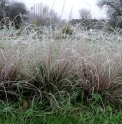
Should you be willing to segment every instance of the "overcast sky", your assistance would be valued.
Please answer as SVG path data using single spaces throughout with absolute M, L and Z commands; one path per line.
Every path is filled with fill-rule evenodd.
M 72 9 L 72 18 L 74 19 L 79 18 L 79 9 L 86 8 L 90 10 L 91 10 L 92 16 L 92 18 L 101 19 L 99 18 L 103 18 L 107 17 L 105 15 L 105 11 L 99 9 L 96 4 L 97 2 L 97 0 L 33 0 L 34 1 L 30 0 L 19 0 L 17 1 L 21 1 L 26 4 L 26 6 L 30 9 L 34 4 L 39 3 L 43 3 L 43 5 L 48 5 L 51 10 L 52 6 L 53 6 L 53 8 L 58 15 L 61 15 L 64 2 L 65 1 L 65 5 L 62 16 L 62 19 L 69 19 L 69 17 Z M 54 3 L 54 7 L 53 5 L 53 2 Z

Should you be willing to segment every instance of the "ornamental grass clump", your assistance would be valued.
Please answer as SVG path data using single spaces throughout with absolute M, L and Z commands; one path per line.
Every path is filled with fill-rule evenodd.
M 69 107 L 71 103 L 70 95 L 74 93 L 74 82 L 75 72 L 74 61 L 71 61 L 71 56 L 70 49 L 64 48 L 64 44 L 67 45 L 67 43 L 60 43 L 60 46 L 57 52 L 57 44 L 55 41 L 45 45 L 41 44 L 43 49 L 39 48 L 38 50 L 40 54 L 37 55 L 37 59 L 35 62 L 34 66 L 36 75 L 33 81 L 34 81 L 35 86 L 38 87 L 42 95 L 42 99 L 46 100 L 46 102 L 55 108 L 52 109 L 60 109 L 66 105 L 66 103 Z
M 121 104 L 122 86 L 122 65 L 121 52 L 122 54 L 121 44 L 122 38 L 115 40 L 117 39 L 115 34 L 111 35 L 107 34 L 107 35 L 102 34 L 102 31 L 98 32 L 88 35 L 88 32 L 77 32 L 77 30 L 75 34 L 71 34 L 75 37 L 70 37 L 63 39 L 55 39 L 51 37 L 51 33 L 48 28 L 44 27 L 42 34 L 38 34 L 31 25 L 32 31 L 28 25 L 19 35 L 15 33 L 13 36 L 9 36 L 0 34 L 3 38 L 0 42 L 0 80 L 1 85 L 0 90 L 1 94 L 2 94 L 0 98 L 3 99 L 3 94 L 7 99 L 10 93 L 13 99 L 16 100 L 22 99 L 27 101 L 33 99 L 33 97 L 37 98 L 37 101 L 42 104 L 42 108 L 48 111 L 53 110 L 53 111 L 68 110 L 79 102 L 83 103 L 87 105 L 94 103 L 98 99 L 99 103 L 105 108 L 106 103 L 109 102 L 116 105 Z M 78 38 L 74 36 L 78 33 Z M 42 35 L 41 39 L 37 36 Z M 29 29 L 32 32 L 28 32 Z
M 87 50 L 84 48 L 82 48 L 86 46 L 79 46 L 82 44 L 78 44 L 77 48 L 75 52 L 75 57 L 78 56 L 77 59 L 77 72 L 79 85 L 81 86 L 81 90 L 84 89 L 85 95 L 84 93 L 84 98 L 86 95 L 86 99 L 89 100 L 93 100 L 94 98 L 94 94 L 100 94 L 101 98 L 101 102 L 105 101 L 106 100 L 114 103 L 115 102 L 119 101 L 121 99 L 121 95 L 122 89 L 121 91 L 122 83 L 122 79 L 121 81 L 122 75 L 122 68 L 121 49 L 118 48 L 117 51 L 116 49 L 118 45 L 118 43 L 115 44 L 113 41 L 109 42 L 109 44 L 104 42 L 104 43 L 97 42 L 95 43 L 94 50 L 92 45 L 89 45 L 85 43 L 87 46 L 86 45 Z
M 57 51 L 57 44 L 55 41 L 48 43 L 45 42 L 41 47 L 40 49 L 38 46 L 38 55 L 37 60 L 35 60 L 34 68 L 37 75 L 35 76 L 34 81 L 35 86 L 38 87 L 42 95 L 42 99 L 47 99 L 50 105 L 54 104 L 60 108 L 61 100 L 64 101 L 68 99 L 69 104 L 84 100 L 88 102 L 92 100 L 93 102 L 94 100 L 94 94 L 99 94 L 100 96 L 100 101 L 104 106 L 103 102 L 108 101 L 112 103 L 117 102 L 121 99 L 121 85 L 122 87 L 121 78 L 121 72 L 122 68 L 121 61 L 121 50 L 119 47 L 117 51 L 116 52 L 116 48 L 119 45 L 113 45 L 114 43 L 113 44 L 109 42 L 109 43 L 94 41 L 93 45 L 91 45 L 92 40 L 88 42 L 78 42 L 74 44 L 71 40 L 69 45 L 69 39 L 65 40 L 67 41 L 62 41 L 59 46 Z M 59 94 L 61 95 L 59 98 Z M 65 95 L 61 94 L 64 93 Z
M 16 97 L 17 95 L 17 91 L 16 93 L 15 86 L 17 90 L 16 82 L 17 83 L 20 79 L 21 81 L 20 74 L 20 69 L 19 64 L 21 63 L 21 59 L 19 57 L 15 52 L 15 49 L 8 50 L 8 47 L 6 46 L 2 46 L 2 48 L 0 50 L 0 91 L 1 93 L 0 98 L 2 101 L 3 99 L 6 100 L 10 99 L 8 97 L 8 93 L 11 97 L 12 96 Z

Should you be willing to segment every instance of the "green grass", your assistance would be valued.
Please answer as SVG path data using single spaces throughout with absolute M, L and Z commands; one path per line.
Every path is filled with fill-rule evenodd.
M 20 111 L 17 110 L 13 112 L 14 111 L 7 111 L 10 109 L 6 108 L 0 109 L 0 124 L 35 124 L 90 124 L 121 124 L 122 116 L 122 110 L 114 110 L 114 111 L 109 108 L 105 112 L 101 109 L 103 108 L 94 107 L 92 106 L 89 110 L 85 110 L 84 112 L 83 108 L 78 108 L 74 110 L 68 111 L 70 112 L 63 111 L 59 113 L 43 112 L 37 108 L 35 108 L 39 110 L 38 111 L 34 111 L 33 109 L 29 109 Z M 5 109 L 7 110 L 5 113 Z M 32 111 L 34 112 L 33 114 Z M 31 112 L 29 111 L 31 110 Z

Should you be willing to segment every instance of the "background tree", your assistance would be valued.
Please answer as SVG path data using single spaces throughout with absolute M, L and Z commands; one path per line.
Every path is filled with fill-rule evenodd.
M 92 18 L 91 13 L 91 11 L 87 9 L 83 8 L 79 10 L 79 12 L 80 18 L 85 20 L 90 19 Z
M 14 20 L 16 28 L 20 28 L 22 23 L 22 17 L 19 15 L 23 14 L 27 14 L 28 12 L 26 7 L 24 3 L 15 1 L 14 2 L 13 1 L 9 7 L 9 11 L 7 11 L 8 17 L 12 20 Z
M 31 7 L 31 10 L 29 15 L 30 17 L 30 21 L 29 19 L 30 23 L 32 23 L 36 22 L 36 25 L 40 26 L 41 25 L 49 26 L 49 25 L 53 23 L 53 24 L 57 24 L 58 23 L 60 19 L 56 12 L 52 9 L 48 9 L 50 8 L 46 5 L 43 5 L 42 3 L 40 4 L 34 4 L 34 7 Z
M 60 20 L 56 12 L 52 9 L 51 9 L 49 13 L 50 19 L 50 21 L 54 24 L 55 24 L 59 23 L 59 19 Z
M 14 20 L 16 27 L 17 28 L 19 28 L 21 24 L 21 20 L 22 22 L 20 15 L 19 17 L 20 12 L 22 14 L 27 14 L 28 12 L 26 7 L 24 3 L 16 1 L 12 1 L 12 2 L 9 0 L 0 0 L 0 21 L 3 17 L 3 12 L 6 13 L 6 17 L 8 17 L 12 22 Z
M 0 8 L 5 8 L 5 6 L 8 5 L 6 4 L 10 2 L 7 0 L 0 0 Z
M 18 14 L 19 16 L 19 13 L 23 14 L 27 14 L 27 12 L 28 12 L 26 7 L 24 3 L 15 1 L 14 2 L 13 1 L 9 7 L 9 11 L 7 11 L 8 15 L 11 19 L 12 21 Z
M 109 23 L 113 28 L 117 28 L 118 27 L 122 28 L 122 18 L 121 20 L 122 14 L 122 0 L 98 0 L 98 1 L 97 5 L 101 8 L 104 8 L 105 6 L 106 10 Z
M 7 3 L 9 3 L 8 0 L 0 0 L 0 21 L 3 17 L 3 11 L 6 13 L 5 9 L 7 8 Z

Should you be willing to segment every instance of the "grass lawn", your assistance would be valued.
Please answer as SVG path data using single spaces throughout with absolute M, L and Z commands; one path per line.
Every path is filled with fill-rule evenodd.
M 120 110 L 114 110 L 112 111 L 108 110 L 105 112 L 102 111 L 97 109 L 98 108 L 94 108 L 94 111 L 93 109 L 89 111 L 81 111 L 77 113 L 76 111 L 68 112 L 61 112 L 57 114 L 52 113 L 41 112 L 41 110 L 37 112 L 36 110 L 32 115 L 27 114 L 27 110 L 22 112 L 23 113 L 18 112 L 14 113 L 5 113 L 1 111 L 0 116 L 1 114 L 0 120 L 0 124 L 33 124 L 66 124 L 99 124 L 121 124 L 122 116 L 122 111 Z

